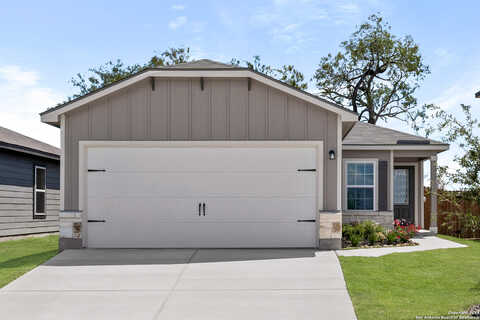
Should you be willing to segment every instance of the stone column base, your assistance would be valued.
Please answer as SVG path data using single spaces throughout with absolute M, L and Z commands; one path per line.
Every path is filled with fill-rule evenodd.
M 323 212 L 319 214 L 318 249 L 323 250 L 334 250 L 341 249 L 342 227 L 342 213 L 333 213 Z
M 59 215 L 60 228 L 59 245 L 59 250 L 70 249 L 77 249 L 82 248 L 82 212 L 78 211 L 61 211 Z

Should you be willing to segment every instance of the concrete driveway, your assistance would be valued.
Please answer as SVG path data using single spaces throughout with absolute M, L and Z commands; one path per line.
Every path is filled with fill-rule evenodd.
M 130 249 L 90 250 L 66 250 L 43 265 L 38 267 L 0 290 L 0 315 L 9 319 L 183 319 L 316 319 L 355 319 L 352 303 L 346 289 L 339 262 L 334 252 L 317 252 L 312 250 L 288 249 L 203 249 L 199 250 L 181 249 Z

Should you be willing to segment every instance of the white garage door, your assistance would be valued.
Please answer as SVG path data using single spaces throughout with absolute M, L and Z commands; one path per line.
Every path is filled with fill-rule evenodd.
M 221 148 L 199 147 L 164 147 L 152 148 L 96 147 L 88 149 L 87 207 L 88 223 L 88 247 L 107 248 L 121 248 L 242 247 L 315 247 L 316 188 L 317 172 L 313 171 L 316 167 L 316 147 L 288 148 L 229 147 Z

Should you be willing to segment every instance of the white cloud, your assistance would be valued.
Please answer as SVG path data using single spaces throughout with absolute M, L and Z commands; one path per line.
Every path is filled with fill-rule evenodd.
M 338 7 L 339 10 L 346 12 L 352 13 L 356 13 L 360 12 L 360 9 L 358 5 L 354 3 L 346 3 L 344 4 L 340 4 Z
M 57 146 L 59 146 L 59 129 L 53 127 L 40 122 L 39 113 L 61 101 L 63 96 L 49 88 L 46 88 L 39 85 L 40 76 L 37 72 L 24 69 L 18 66 L 10 65 L 0 66 L 0 126 L 13 130 L 41 141 Z
M 186 7 L 185 5 L 177 4 L 173 5 L 171 7 L 172 10 L 181 11 L 185 9 Z
M 191 27 L 191 31 L 195 33 L 200 33 L 204 31 L 205 29 L 206 23 L 204 22 L 199 21 L 195 21 L 190 23 Z
M 186 16 L 180 16 L 174 19 L 175 20 L 170 21 L 168 25 L 170 29 L 175 30 L 182 26 L 186 24 L 188 20 Z
M 434 53 L 436 57 L 436 60 L 434 66 L 436 64 L 443 67 L 449 65 L 454 59 L 454 55 L 448 50 L 444 48 L 438 48 L 434 50 Z

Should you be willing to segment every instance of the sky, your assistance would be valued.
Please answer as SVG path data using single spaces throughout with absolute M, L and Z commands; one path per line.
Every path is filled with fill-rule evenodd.
M 61 102 L 76 92 L 70 82 L 71 77 L 111 60 L 122 59 L 126 64 L 144 63 L 153 55 L 170 47 L 189 46 L 194 59 L 206 58 L 226 62 L 232 58 L 249 59 L 258 54 L 265 63 L 275 66 L 291 64 L 304 73 L 307 79 L 311 79 L 321 58 L 329 53 L 336 53 L 341 42 L 347 39 L 370 14 L 379 13 L 389 22 L 395 35 L 400 36 L 411 35 L 419 46 L 425 62 L 432 70 L 416 93 L 419 103 L 434 103 L 457 115 L 460 103 L 472 105 L 473 113 L 479 115 L 480 99 L 474 99 L 474 93 L 480 90 L 480 13 L 480 1 L 390 1 L 384 0 L 342 1 L 277 0 L 270 1 L 75 1 L 10 1 L 0 4 L 0 125 L 59 147 L 59 129 L 41 123 L 38 113 Z M 459 148 L 452 146 L 451 150 L 439 156 L 439 164 L 450 164 Z M 411 133 L 410 124 L 395 121 L 380 124 Z M 315 85 L 311 82 L 309 90 L 316 91 Z

